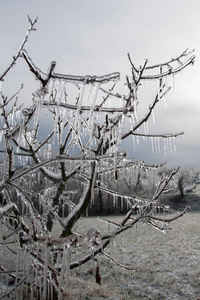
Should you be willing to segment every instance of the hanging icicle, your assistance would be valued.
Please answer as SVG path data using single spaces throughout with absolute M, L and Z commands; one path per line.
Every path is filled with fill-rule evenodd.
M 176 155 L 176 137 L 173 137 L 173 144 L 174 152 Z
M 153 108 L 152 110 L 152 118 L 154 125 L 155 123 L 155 116 Z
M 83 103 L 85 88 L 85 84 L 84 81 L 81 85 L 79 98 L 76 112 L 75 129 L 76 127 L 78 137 L 80 136 L 81 124 L 82 126 L 81 121 L 81 115 L 80 117 L 82 103 Z
M 54 79 L 50 79 L 49 81 L 48 88 L 48 102 L 50 102 L 54 100 L 54 86 L 55 80 Z
M 167 150 L 166 139 L 165 138 L 163 139 L 164 145 L 164 152 L 165 158 L 166 160 Z
M 152 153 L 154 153 L 154 139 L 155 138 L 151 137 L 151 141 Z
M 19 133 L 18 138 L 18 152 L 19 150 L 19 146 L 24 146 L 24 129 L 25 121 L 26 117 L 24 113 L 22 116 L 22 120 L 21 121 Z
M 91 148 L 92 145 L 91 145 L 94 129 L 94 121 L 95 119 L 94 108 L 96 104 L 98 93 L 100 85 L 100 83 L 96 83 L 95 86 L 93 98 L 92 97 L 92 102 L 90 108 L 89 118 L 88 123 L 88 127 L 90 130 L 89 147 L 91 150 L 92 146 Z
M 157 143 L 158 151 L 160 154 L 160 137 L 157 137 Z
M 47 92 L 48 91 L 44 88 L 42 88 L 36 92 L 34 96 L 34 104 L 36 108 L 34 116 L 33 133 L 34 138 L 36 137 L 39 125 L 39 121 L 40 115 L 41 110 L 44 98 Z
M 155 152 L 156 154 L 158 152 L 157 143 L 157 137 L 154 137 L 154 142 L 155 148 L 154 146 Z

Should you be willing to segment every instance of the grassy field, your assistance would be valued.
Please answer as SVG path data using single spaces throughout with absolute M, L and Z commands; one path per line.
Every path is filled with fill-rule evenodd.
M 134 299 L 176 299 L 195 300 L 200 299 L 200 213 L 193 210 L 171 224 L 172 229 L 165 234 L 151 227 L 147 224 L 139 224 L 131 230 L 125 232 L 114 239 L 109 247 L 104 251 L 111 256 L 122 265 L 132 267 L 134 271 L 128 271 L 118 267 L 103 255 L 98 256 L 98 262 L 100 270 L 101 282 L 101 287 L 95 281 L 95 273 L 97 261 L 92 261 L 70 272 L 69 284 L 62 299 L 78 300 L 87 299 L 107 299 L 111 300 Z M 84 218 L 78 222 L 76 231 L 85 234 L 90 228 L 97 228 L 102 234 L 108 230 L 112 231 L 112 226 L 94 218 Z M 7 257 L 8 251 L 4 251 L 0 253 L 0 259 L 1 263 L 7 261 L 7 268 L 11 269 L 14 267 L 13 262 Z M 2 287 L 5 293 L 5 287 L 0 279 L 0 296 Z M 112 217 L 116 220 L 119 217 Z M 72 254 L 72 260 L 74 259 Z
M 172 228 L 168 233 L 164 234 L 146 225 L 139 224 L 136 228 L 125 233 L 113 241 L 112 245 L 105 252 L 113 257 L 122 264 L 133 267 L 136 270 L 129 272 L 118 267 L 101 255 L 99 259 L 101 282 L 101 287 L 96 284 L 94 274 L 95 266 L 95 262 L 91 262 L 89 265 L 83 266 L 75 271 L 71 272 L 70 283 L 65 299 L 177 299 L 200 299 L 200 213 L 188 213 L 173 223 Z M 94 225 L 94 218 L 89 218 L 81 220 L 79 228 L 85 231 L 87 228 L 96 227 L 103 231 L 102 222 Z

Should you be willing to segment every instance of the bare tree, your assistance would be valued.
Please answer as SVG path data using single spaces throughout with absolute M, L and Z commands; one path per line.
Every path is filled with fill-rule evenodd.
M 9 271 L 3 263 L 0 270 L 15 279 L 14 288 L 3 295 L 0 299 L 7 297 L 11 293 L 18 293 L 21 286 L 29 286 L 32 294 L 41 295 L 43 299 L 50 298 L 52 290 L 60 300 L 69 275 L 69 270 L 78 267 L 92 259 L 100 253 L 117 264 L 115 260 L 103 251 L 110 243 L 110 239 L 131 228 L 138 222 L 145 222 L 163 231 L 169 223 L 183 215 L 188 208 L 167 218 L 162 215 L 157 216 L 157 211 L 172 211 L 159 203 L 159 196 L 166 191 L 171 179 L 179 169 L 173 170 L 169 176 L 162 177 L 155 187 L 153 196 L 148 199 L 139 198 L 136 194 L 125 194 L 110 188 L 109 181 L 124 177 L 130 180 L 138 167 L 147 170 L 160 168 L 165 164 L 147 165 L 144 161 L 137 162 L 127 156 L 122 148 L 123 142 L 130 137 L 152 139 L 154 143 L 158 143 L 159 139 L 170 142 L 184 133 L 168 134 L 152 134 L 148 132 L 148 120 L 152 117 L 155 106 L 166 96 L 170 89 L 167 85 L 167 78 L 174 75 L 186 67 L 194 63 L 194 57 L 187 49 L 177 57 L 158 65 L 148 66 L 147 60 L 137 69 L 128 53 L 128 58 L 131 68 L 131 75 L 126 77 L 125 83 L 127 92 L 123 94 L 116 91 L 120 76 L 118 72 L 100 76 L 74 76 L 55 72 L 56 63 L 52 61 L 46 73 L 40 70 L 33 62 L 25 48 L 29 35 L 35 29 L 36 19 L 32 20 L 28 18 L 30 25 L 28 32 L 17 54 L 7 69 L 0 77 L 1 82 L 5 81 L 7 73 L 14 67 L 15 63 L 25 62 L 39 83 L 38 89 L 33 95 L 32 104 L 27 109 L 18 104 L 18 98 L 21 88 L 16 94 L 9 98 L 1 92 L 1 136 L 2 140 L 1 185 L 0 209 L 2 232 L 1 245 L 17 258 L 16 270 Z M 96 229 L 92 228 L 83 235 L 75 232 L 75 225 L 80 218 L 87 214 L 87 208 L 95 203 L 99 191 L 103 192 L 113 199 L 113 207 L 119 198 L 126 202 L 129 208 L 128 212 L 116 225 L 116 230 L 103 235 Z M 156 81 L 158 86 L 154 97 L 141 118 L 136 115 L 140 102 L 137 92 L 145 80 Z M 55 238 L 52 233 L 55 224 L 59 223 L 59 232 Z M 44 121 L 48 126 L 49 132 L 43 131 Z M 67 217 L 62 218 L 62 212 L 67 212 Z M 82 255 L 77 256 L 77 248 Z
M 194 186 L 194 184 L 191 170 L 182 168 L 178 174 L 177 175 L 176 182 L 177 180 L 177 187 L 180 193 L 180 197 L 183 198 L 185 197 L 185 192 L 187 192 L 189 190 L 193 190 Z

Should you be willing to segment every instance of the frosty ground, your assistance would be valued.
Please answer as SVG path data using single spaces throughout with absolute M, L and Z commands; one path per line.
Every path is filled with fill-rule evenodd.
M 78 270 L 71 272 L 70 286 L 65 299 L 164 299 L 200 299 L 200 214 L 197 212 L 190 212 L 172 224 L 173 230 L 165 234 L 151 228 L 146 225 L 139 225 L 133 230 L 114 240 L 111 247 L 105 251 L 119 262 L 124 265 L 133 267 L 135 270 L 130 272 L 117 267 L 111 262 L 101 256 L 99 260 L 100 268 L 100 274 L 102 278 L 101 287 L 96 284 L 94 275 L 95 265 L 94 261 Z M 94 218 L 81 220 L 81 227 L 84 228 L 94 225 Z M 100 228 L 101 224 L 95 224 Z
M 63 299 L 111 299 L 115 300 L 130 299 L 185 299 L 195 300 L 200 299 L 200 212 L 200 200 L 193 195 L 188 195 L 185 201 L 180 204 L 183 206 L 192 203 L 191 211 L 171 224 L 172 229 L 165 234 L 151 227 L 147 224 L 139 224 L 127 232 L 125 232 L 119 237 L 113 239 L 109 248 L 105 249 L 105 253 L 111 256 L 122 265 L 132 267 L 134 271 L 128 271 L 118 267 L 102 255 L 98 257 L 98 262 L 100 269 L 101 287 L 95 281 L 95 270 L 97 265 L 97 261 L 92 261 L 70 272 L 69 284 L 64 294 Z M 106 231 L 112 231 L 112 226 L 107 224 L 101 220 L 93 217 L 89 218 L 84 218 L 78 222 L 77 231 L 84 234 L 89 229 L 96 227 L 102 234 Z M 6 257 L 5 252 L 0 254 L 0 261 L 3 261 Z M 119 217 L 107 217 L 110 219 L 116 219 Z M 0 284 L 4 291 L 6 287 Z

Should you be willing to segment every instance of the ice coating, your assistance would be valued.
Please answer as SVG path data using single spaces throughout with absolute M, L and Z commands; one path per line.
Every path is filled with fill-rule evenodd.
M 26 51 L 22 49 L 20 55 L 39 82 L 39 87 L 33 95 L 32 106 L 25 108 L 19 106 L 16 97 L 7 100 L 1 93 L 1 138 L 3 146 L 1 152 L 3 158 L 0 165 L 0 173 L 2 177 L 0 188 L 0 220 L 5 232 L 2 245 L 13 257 L 16 262 L 14 273 L 9 270 L 7 274 L 14 277 L 14 288 L 7 292 L 20 299 L 24 291 L 27 297 L 37 298 L 41 294 L 43 299 L 62 299 L 64 289 L 67 289 L 70 270 L 94 259 L 96 263 L 95 267 L 99 267 L 97 258 L 112 241 L 123 232 L 130 229 L 139 222 L 147 223 L 159 230 L 166 231 L 166 225 L 171 221 L 163 219 L 164 212 L 171 208 L 159 204 L 159 196 L 171 187 L 170 180 L 176 175 L 177 169 L 167 176 L 163 176 L 155 184 L 155 171 L 160 169 L 164 164 L 153 165 L 134 160 L 133 153 L 139 146 L 142 139 L 151 142 L 152 152 L 156 155 L 164 150 L 165 154 L 176 150 L 175 140 L 180 134 L 160 134 L 152 133 L 147 121 L 154 119 L 155 105 L 164 100 L 169 89 L 166 85 L 166 76 L 175 74 L 187 65 L 193 62 L 193 57 L 182 63 L 185 53 L 179 58 L 181 66 L 177 68 L 170 65 L 177 61 L 171 61 L 163 65 L 154 66 L 149 69 L 147 59 L 140 68 L 135 68 L 129 55 L 131 67 L 131 75 L 126 77 L 126 91 L 121 93 L 116 89 L 120 74 L 116 72 L 100 76 L 80 76 L 55 73 L 56 62 L 51 63 L 46 73 L 40 70 L 33 62 Z M 106 204 L 111 211 L 126 212 L 119 221 L 113 222 L 114 230 L 102 234 L 95 228 L 77 230 L 77 222 L 95 208 L 99 200 L 99 208 Z M 139 103 L 138 91 L 144 80 L 151 80 L 155 86 L 155 96 L 146 107 L 142 116 L 138 111 Z M 146 184 L 145 188 L 154 186 L 145 196 L 137 195 L 141 190 L 141 182 Z M 131 150 L 131 157 L 123 150 L 127 142 Z M 148 180 L 142 180 L 148 176 Z M 159 212 L 159 218 L 155 215 Z

